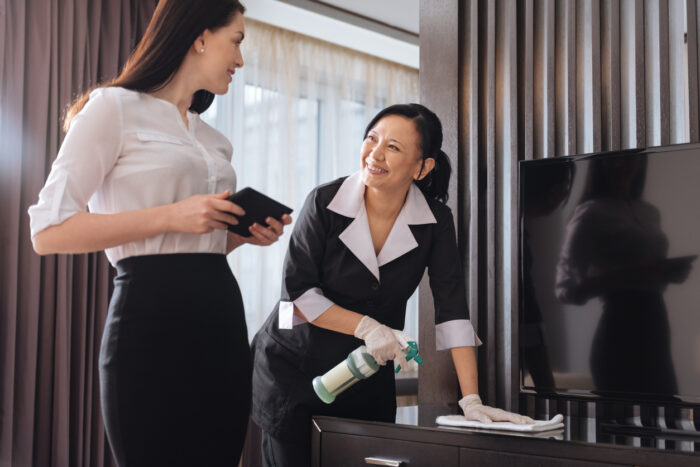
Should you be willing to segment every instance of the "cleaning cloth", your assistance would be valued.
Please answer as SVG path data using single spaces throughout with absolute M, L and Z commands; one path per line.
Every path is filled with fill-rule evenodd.
M 436 420 L 436 424 L 449 426 L 496 430 L 524 432 L 539 432 L 559 429 L 563 427 L 563 415 L 558 414 L 549 420 L 536 420 L 534 424 L 517 424 L 510 422 L 500 422 L 484 423 L 476 421 L 468 420 L 462 415 L 448 415 L 438 416 Z

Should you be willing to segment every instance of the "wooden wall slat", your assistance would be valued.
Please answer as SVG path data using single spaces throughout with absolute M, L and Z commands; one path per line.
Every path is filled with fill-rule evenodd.
M 556 42 L 555 46 L 556 62 L 555 66 L 556 72 L 556 114 L 557 118 L 556 139 L 556 155 L 575 154 L 577 145 L 576 124 L 577 113 L 576 106 L 576 44 L 575 39 L 576 31 L 575 4 L 570 1 L 563 1 L 556 4 Z
M 673 0 L 668 3 L 668 47 L 669 95 L 669 143 L 675 144 L 688 142 L 688 126 L 686 98 L 688 92 L 687 83 L 687 64 L 685 39 L 684 2 Z
M 480 33 L 479 37 L 480 53 L 480 61 L 482 65 L 481 88 L 480 96 L 483 101 L 481 106 L 480 151 L 485 157 L 485 170 L 480 174 L 479 189 L 485 191 L 480 203 L 484 203 L 483 209 L 486 216 L 480 234 L 481 252 L 485 253 L 478 276 L 483 280 L 480 308 L 480 325 L 479 332 L 486 337 L 485 347 L 480 354 L 481 374 L 486 374 L 486 378 L 479 377 L 483 395 L 489 401 L 496 402 L 496 290 L 495 286 L 496 264 L 496 245 L 493 241 L 496 227 L 496 156 L 495 99 L 496 89 L 495 85 L 496 73 L 495 67 L 496 43 L 496 14 L 495 3 L 487 0 L 481 0 L 480 5 Z
M 464 218 L 468 223 L 468 254 L 464 259 L 464 264 L 467 271 L 470 317 L 475 329 L 479 329 L 479 281 L 478 266 L 480 258 L 479 239 L 479 223 L 478 208 L 480 204 L 479 175 L 480 168 L 479 145 L 479 69 L 479 27 L 478 0 L 468 0 L 462 11 L 463 23 L 467 29 L 465 37 L 468 42 L 461 49 L 469 55 L 464 59 L 468 68 L 461 76 L 468 81 L 463 86 L 463 95 L 468 94 L 468 103 L 464 105 L 461 119 L 468 132 L 469 138 L 463 144 L 467 151 L 463 153 L 463 159 L 468 158 L 469 164 L 468 179 L 467 190 L 460 190 L 460 193 L 466 193 L 467 205 L 459 212 L 464 214 Z
M 621 148 L 633 148 L 645 144 L 646 136 L 646 129 L 645 120 L 646 116 L 645 67 L 644 28 L 644 14 L 643 3 L 637 0 L 620 0 L 620 60 L 621 94 L 620 104 L 621 130 Z
M 698 46 L 698 21 L 697 0 L 686 0 L 686 25 L 685 29 L 687 32 L 686 40 L 687 50 L 687 69 L 688 77 L 687 81 L 688 97 L 687 101 L 688 109 L 688 140 L 691 142 L 696 142 L 700 140 L 700 131 L 699 100 L 698 89 L 700 83 L 698 79 L 698 66 L 699 62 L 698 57 L 700 50 Z
M 533 105 L 535 109 L 535 141 L 533 159 L 554 156 L 556 139 L 555 128 L 555 5 L 554 0 L 538 0 L 535 4 L 534 20 L 535 28 L 534 49 L 533 53 L 534 65 L 534 100 Z
M 602 115 L 601 128 L 602 150 L 604 151 L 620 149 L 621 145 L 620 124 L 621 126 L 620 103 L 620 6 L 618 0 L 602 0 L 601 5 L 601 104 Z
M 669 144 L 670 140 L 669 75 L 668 65 L 669 61 L 668 54 L 668 0 L 645 0 L 644 5 L 645 22 L 644 26 L 645 36 L 644 40 L 646 60 L 646 119 L 647 125 L 646 146 L 656 146 Z
M 496 5 L 496 177 L 495 197 L 497 217 L 494 241 L 496 248 L 496 262 L 497 273 L 494 277 L 495 283 L 497 310 L 513 310 L 512 300 L 517 297 L 517 285 L 509 272 L 517 265 L 516 238 L 510 234 L 517 223 L 517 195 L 514 190 L 517 185 L 518 133 L 517 121 L 518 116 L 517 31 L 517 4 L 509 0 L 497 0 Z M 517 382 L 513 361 L 518 341 L 497 338 L 497 372 L 497 402 L 509 409 L 513 402 L 514 386 Z M 517 325 L 514 314 L 496 312 L 496 328 L 499 336 L 506 335 L 513 336 Z
M 519 158 L 524 159 L 533 159 L 533 148 L 536 144 L 538 125 L 537 111 L 534 107 L 533 100 L 537 92 L 535 86 L 537 73 L 534 69 L 533 59 L 534 35 L 533 29 L 539 29 L 534 27 L 533 14 L 533 4 L 535 0 L 524 0 L 518 3 L 518 71 L 519 93 L 518 107 L 519 113 L 518 123 L 519 127 Z
M 457 181 L 460 168 L 458 153 L 459 90 L 460 86 L 459 73 L 459 43 L 456 39 L 459 35 L 459 0 L 444 0 L 435 2 L 422 1 L 420 5 L 420 47 L 422 52 L 420 58 L 419 89 L 421 102 L 436 113 L 441 119 L 443 126 L 443 150 L 448 156 L 454 170 L 451 185 L 449 205 L 455 213 L 457 209 L 458 192 Z M 421 404 L 455 404 L 458 397 L 458 386 L 454 369 L 449 352 L 437 352 L 435 344 L 435 329 L 433 300 L 427 280 L 424 276 L 419 287 L 419 340 L 423 357 L 430 364 L 421 366 L 419 370 L 418 399 Z M 455 219 L 458 226 L 460 219 Z
M 601 150 L 600 109 L 600 28 L 599 0 L 579 0 L 576 4 L 576 54 L 577 66 L 576 73 L 577 131 L 577 153 L 583 153 L 597 152 Z
M 436 111 L 445 125 L 445 149 L 455 165 L 456 194 L 449 203 L 456 215 L 471 317 L 484 344 L 478 351 L 481 396 L 487 402 L 516 410 L 518 402 L 517 323 L 518 308 L 517 165 L 519 160 L 700 140 L 700 11 L 697 0 L 495 0 L 421 0 L 421 102 Z M 438 355 L 428 347 L 432 370 L 420 369 L 419 402 L 455 403 L 457 384 L 448 354 Z M 433 306 L 427 283 L 421 283 L 420 337 L 422 347 L 434 345 Z M 595 406 L 567 402 L 551 409 L 571 411 L 594 410 Z M 686 27 L 688 43 L 682 41 Z

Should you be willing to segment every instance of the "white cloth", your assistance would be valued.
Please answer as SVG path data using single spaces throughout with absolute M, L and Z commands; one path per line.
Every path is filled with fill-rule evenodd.
M 563 415 L 558 414 L 549 420 L 536 420 L 534 424 L 517 424 L 509 422 L 502 422 L 482 423 L 477 421 L 467 420 L 465 416 L 461 415 L 445 415 L 436 417 L 436 423 L 440 425 L 494 430 L 525 432 L 539 432 L 560 429 L 564 427 L 563 420 Z
M 236 189 L 236 176 L 231 164 L 232 146 L 226 137 L 202 121 L 196 113 L 188 112 L 188 127 L 174 104 L 147 94 L 116 87 L 106 87 L 93 91 L 87 104 L 73 120 L 37 203 L 29 208 L 31 237 L 50 226 L 59 224 L 79 212 L 88 210 L 93 213 L 109 214 L 170 204 L 197 194 L 212 194 Z M 112 264 L 126 257 L 150 254 L 207 252 L 226 253 L 226 230 L 216 230 L 211 233 L 202 235 L 171 232 L 107 249 L 106 254 Z

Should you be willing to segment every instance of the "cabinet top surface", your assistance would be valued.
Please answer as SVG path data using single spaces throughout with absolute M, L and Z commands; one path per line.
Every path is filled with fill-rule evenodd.
M 457 408 L 448 406 L 412 406 L 399 408 L 397 412 L 397 423 L 393 424 L 376 422 L 358 421 L 328 417 L 314 417 L 317 430 L 360 435 L 392 438 L 397 437 L 413 441 L 485 447 L 492 443 L 496 446 L 502 443 L 504 437 L 510 438 L 509 444 L 517 443 L 541 447 L 573 447 L 594 448 L 602 450 L 624 448 L 645 451 L 652 455 L 656 453 L 700 456 L 700 431 L 695 426 L 692 412 L 678 414 L 673 423 L 656 420 L 647 420 L 642 417 L 602 420 L 593 418 L 568 416 L 564 417 L 564 427 L 557 430 L 535 433 L 438 426 L 435 419 L 440 415 L 458 414 Z

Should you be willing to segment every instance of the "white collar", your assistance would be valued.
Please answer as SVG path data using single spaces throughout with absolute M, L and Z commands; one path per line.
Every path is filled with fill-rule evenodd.
M 348 227 L 339 235 L 340 239 L 348 248 L 379 281 L 379 267 L 390 262 L 416 248 L 418 244 L 408 226 L 436 223 L 437 222 L 423 194 L 417 186 L 411 184 L 404 204 L 379 254 L 375 255 L 368 222 L 364 199 L 365 186 L 362 180 L 362 172 L 358 171 L 351 175 L 343 182 L 335 196 L 328 205 L 328 209 L 341 215 L 354 219 Z

